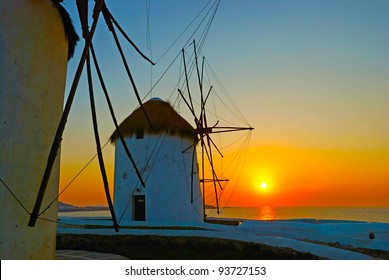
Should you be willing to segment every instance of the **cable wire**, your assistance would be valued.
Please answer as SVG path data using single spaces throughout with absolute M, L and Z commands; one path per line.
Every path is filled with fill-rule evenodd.
M 27 209 L 21 202 L 17 197 L 12 191 L 9 187 L 3 180 L 1 177 L 0 180 L 1 181 L 3 185 L 8 191 L 21 207 L 30 215 L 32 214 L 27 210 Z

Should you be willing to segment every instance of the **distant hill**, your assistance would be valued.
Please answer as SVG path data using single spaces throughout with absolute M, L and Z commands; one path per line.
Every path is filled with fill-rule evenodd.
M 58 211 L 61 212 L 65 212 L 84 211 L 93 211 L 108 210 L 108 206 L 84 206 L 82 207 L 64 203 L 62 202 L 58 202 Z

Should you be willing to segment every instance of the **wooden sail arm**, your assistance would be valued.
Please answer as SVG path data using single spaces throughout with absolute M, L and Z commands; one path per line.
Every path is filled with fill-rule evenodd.
M 110 12 L 109 14 L 110 18 L 115 26 L 116 26 L 123 36 L 131 45 L 138 53 L 139 55 L 147 61 L 154 66 L 155 64 L 152 60 L 145 55 L 137 46 L 126 33 L 116 20 Z
M 105 84 L 103 78 L 97 59 L 94 49 L 93 44 L 91 44 L 90 48 L 92 56 L 98 77 L 108 105 L 115 128 L 117 130 L 119 138 L 125 151 L 135 170 L 137 176 L 143 188 L 147 187 L 146 186 L 141 174 L 129 149 L 119 128 L 119 127 L 114 111 L 108 92 Z
M 92 120 L 95 138 L 97 152 L 100 169 L 103 181 L 104 187 L 105 192 L 109 208 L 112 218 L 114 228 L 117 233 L 119 230 L 119 225 L 117 222 L 116 216 L 109 189 L 109 185 L 105 167 L 101 146 L 99 133 L 98 129 L 97 116 L 94 97 L 94 92 L 92 78 L 91 68 L 90 55 L 88 55 L 86 60 L 87 68 L 87 74 L 89 90 L 91 110 L 92 114 Z
M 220 150 L 211 138 L 209 136 L 209 140 L 217 151 L 222 158 L 224 157 Z
M 210 145 L 210 143 L 207 143 L 208 145 L 209 151 L 208 151 L 206 143 L 205 143 L 203 137 L 201 140 L 201 144 L 203 148 L 204 146 L 205 153 L 207 157 L 209 163 L 212 170 L 212 174 L 214 178 L 214 183 L 216 183 L 217 182 L 221 190 L 222 189 L 223 189 L 219 181 L 219 179 L 216 174 L 216 172 L 214 168 L 213 161 L 212 153 Z M 207 138 L 207 142 L 208 142 L 209 136 Z M 204 174 L 203 177 L 204 179 Z
M 189 108 L 190 108 L 194 115 L 195 110 L 194 109 L 193 103 L 190 91 L 189 82 L 187 67 L 185 57 L 185 51 L 186 50 L 182 49 L 183 63 L 184 65 L 185 79 L 188 92 L 188 93 L 190 104 Z
M 150 120 L 146 111 L 145 110 L 141 99 L 134 79 L 132 75 L 121 45 L 115 30 L 112 23 L 110 13 L 107 8 L 104 2 L 101 9 L 101 10 L 108 28 L 113 36 L 115 42 L 119 52 L 121 58 L 128 77 L 129 78 L 136 97 L 139 104 L 150 127 L 153 128 L 153 126 Z
M 204 117 L 202 116 L 205 116 L 205 105 L 211 92 L 213 88 L 213 86 L 211 86 L 209 90 L 205 99 L 204 100 L 202 96 L 202 101 L 200 115 L 200 120 L 203 120 Z
M 209 134 L 222 133 L 239 131 L 248 130 L 254 130 L 254 128 L 250 127 L 221 127 L 216 126 L 212 127 L 200 128 L 200 132 Z
M 180 89 L 177 89 L 181 97 L 184 101 L 186 105 L 187 105 L 193 116 L 196 124 L 197 129 L 199 129 L 200 125 L 200 122 L 198 118 L 197 118 L 194 110 L 186 99 L 184 95 Z
M 200 182 L 203 183 L 203 182 L 206 183 L 213 183 L 214 181 L 214 179 L 200 179 Z M 229 179 L 217 179 L 218 182 L 229 182 Z

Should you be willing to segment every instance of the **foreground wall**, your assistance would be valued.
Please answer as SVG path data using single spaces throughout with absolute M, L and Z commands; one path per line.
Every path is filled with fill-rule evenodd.
M 49 152 L 62 111 L 67 67 L 68 46 L 61 17 L 51 1 L 45 0 L 1 0 L 0 5 L 0 178 L 11 188 L 13 192 L 28 211 L 32 211 L 46 164 Z M 0 259 L 49 259 L 55 257 L 55 246 L 56 224 L 38 219 L 35 228 L 28 227 L 29 214 L 16 202 L 0 181 Z M 59 161 L 57 160 L 53 170 L 42 206 L 45 207 L 58 193 Z M 41 217 L 51 220 L 57 220 L 57 205 L 55 204 Z

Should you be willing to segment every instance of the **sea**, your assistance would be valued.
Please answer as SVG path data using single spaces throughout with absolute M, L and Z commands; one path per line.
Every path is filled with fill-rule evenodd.
M 261 207 L 228 207 L 220 209 L 219 215 L 215 209 L 206 209 L 206 213 L 208 217 L 228 218 L 251 220 L 267 220 L 265 221 L 278 220 L 305 219 L 322 220 L 342 220 L 351 221 L 374 222 L 389 223 L 389 208 L 374 208 L 352 207 L 276 207 L 265 206 Z M 86 211 L 64 212 L 59 212 L 59 217 L 110 217 L 110 212 L 107 210 L 103 210 L 99 211 Z

